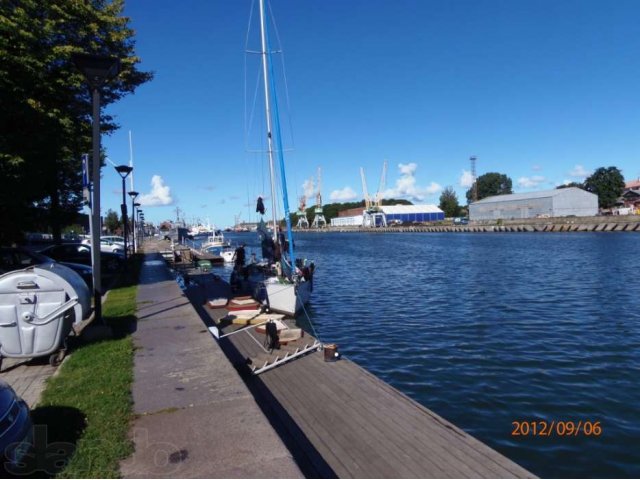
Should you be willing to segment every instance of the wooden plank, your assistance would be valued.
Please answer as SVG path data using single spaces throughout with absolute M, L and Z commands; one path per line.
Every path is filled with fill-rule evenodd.
M 436 436 L 429 439 L 429 441 L 439 441 L 445 447 L 447 452 L 456 452 L 457 460 L 467 462 L 471 465 L 482 465 L 490 471 L 490 476 L 531 476 L 531 474 L 516 464 L 436 414 L 408 397 L 355 364 L 351 363 L 349 367 L 357 370 L 357 377 L 368 378 L 378 385 L 379 392 L 386 395 L 386 403 L 377 404 L 373 408 L 383 408 L 389 410 L 393 414 L 397 412 L 397 422 L 403 422 L 405 429 L 410 430 L 420 423 L 419 436 L 423 428 L 430 429 Z M 398 399 L 403 401 L 407 408 L 401 412 L 392 406 Z M 365 402 L 372 398 L 372 395 L 365 395 L 361 400 Z M 385 397 L 380 397 L 382 401 Z M 471 460 L 476 460 L 472 464 Z
M 306 406 L 297 399 L 295 394 L 291 396 L 289 393 L 291 385 L 280 378 L 276 376 L 269 381 L 268 389 L 276 398 L 281 405 L 295 422 L 316 450 L 333 470 L 339 478 L 353 478 L 358 476 L 358 466 L 345 465 L 342 458 L 338 457 L 330 447 L 331 437 L 330 432 L 323 427 L 320 422 L 315 420 L 313 413 L 301 415 L 301 409 L 305 410 Z M 276 370 L 266 373 L 260 377 L 261 381 Z M 320 425 L 320 428 L 313 428 L 314 423 Z
M 425 451 L 429 451 L 432 456 L 432 460 L 442 468 L 459 470 L 461 475 L 475 477 L 511 476 L 509 472 L 486 468 L 479 469 L 477 462 L 470 461 L 469 454 L 473 455 L 472 451 L 462 455 L 456 455 L 460 446 L 461 436 L 451 434 L 449 430 L 442 428 L 440 424 L 433 422 L 433 417 L 426 417 L 412 404 L 408 409 L 405 401 L 396 395 L 387 398 L 383 395 L 372 395 L 372 391 L 352 376 L 349 380 L 342 379 L 335 383 L 343 384 L 346 380 L 352 385 L 356 385 L 362 394 L 357 400 L 358 404 L 363 404 L 368 410 L 385 412 L 385 419 L 390 424 L 385 428 L 394 429 L 400 434 L 400 439 L 410 439 L 411 444 L 417 449 L 417 453 L 424 455 Z M 385 393 L 381 389 L 378 393 Z
M 347 455 L 355 463 L 362 466 L 366 477 L 376 476 L 388 478 L 403 477 L 419 477 L 425 475 L 425 468 L 412 460 L 412 456 L 405 450 L 400 437 L 394 438 L 390 431 L 380 430 L 375 421 L 362 414 L 362 409 L 341 392 L 336 390 L 334 382 L 321 377 L 306 375 L 304 371 L 300 371 L 298 377 L 302 380 L 296 387 L 295 391 L 303 395 L 308 410 L 315 411 L 318 421 L 313 424 L 314 429 L 320 424 L 329 424 L 335 441 L 335 447 L 340 454 Z M 430 463 L 429 476 L 446 477 L 453 474 Z M 296 364 L 296 368 L 306 370 L 307 366 Z M 335 402 L 338 397 L 341 402 Z
M 399 465 L 411 469 L 411 474 L 395 473 L 401 476 L 422 476 L 426 475 L 442 477 L 453 476 L 458 477 L 466 475 L 463 469 L 454 468 L 433 456 L 425 456 L 425 450 L 418 447 L 414 441 L 406 436 L 406 431 L 398 430 L 396 423 L 390 420 L 389 411 L 372 409 L 362 402 L 362 390 L 348 388 L 354 383 L 336 382 L 336 378 L 325 378 L 319 384 L 319 389 L 327 389 L 326 401 L 330 401 L 331 397 L 337 397 L 341 399 L 340 403 L 332 402 L 344 411 L 345 428 L 353 428 L 360 433 L 359 437 L 375 439 L 372 449 L 373 454 L 386 458 L 393 462 L 393 468 L 397 469 Z M 335 367 L 339 367 L 340 363 L 330 364 L 331 370 L 335 371 Z M 472 473 L 468 470 L 467 475 Z
M 382 408 L 389 411 L 391 416 L 395 416 L 394 421 L 403 427 L 408 432 L 415 431 L 417 441 L 424 437 L 425 432 L 430 434 L 428 441 L 443 446 L 447 455 L 451 457 L 452 447 L 460 447 L 469 436 L 436 415 L 394 389 L 387 389 L 388 386 L 375 377 L 371 376 L 374 382 L 381 384 L 377 386 L 379 393 L 372 408 Z M 473 451 L 466 451 L 464 455 L 458 456 L 458 461 L 467 461 L 469 455 L 473 455 Z M 499 474 L 505 475 L 509 472 L 494 469 L 492 476 Z M 365 395 L 362 401 L 371 403 L 373 396 Z M 355 374 L 370 376 L 368 372 L 359 372 Z M 366 388 L 359 384 L 359 388 Z

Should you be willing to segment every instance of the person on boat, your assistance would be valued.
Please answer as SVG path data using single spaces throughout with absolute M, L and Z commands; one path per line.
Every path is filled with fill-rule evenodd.
M 243 243 L 238 247 L 236 249 L 234 255 L 234 264 L 235 270 L 239 271 L 244 267 L 245 261 L 245 244 Z
M 262 258 L 266 260 L 270 263 L 274 261 L 275 257 L 275 244 L 273 240 L 270 236 L 265 236 L 262 240 L 261 244 L 262 250 Z

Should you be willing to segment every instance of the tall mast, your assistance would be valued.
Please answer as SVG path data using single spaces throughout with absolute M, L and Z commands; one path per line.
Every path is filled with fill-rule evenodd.
M 278 107 L 275 100 L 276 94 L 271 57 L 271 52 L 264 5 L 264 0 L 259 0 L 260 10 L 262 53 L 262 57 L 265 97 L 265 104 L 270 171 L 271 177 L 272 203 L 274 227 L 274 241 L 278 242 L 276 230 L 275 193 L 274 158 L 273 157 L 274 152 L 273 139 L 274 134 L 278 155 L 281 181 L 283 193 L 283 202 L 286 226 L 289 245 L 289 253 L 292 271 L 295 272 L 295 256 L 293 245 L 292 230 L 284 164 L 282 140 L 280 131 Z M 272 106 L 270 91 L 274 97 L 274 101 Z
M 278 242 L 276 224 L 277 220 L 276 205 L 275 166 L 274 165 L 274 150 L 272 132 L 271 105 L 269 82 L 269 53 L 267 49 L 267 39 L 264 0 L 259 0 L 261 37 L 263 79 L 264 85 L 265 107 L 269 165 L 271 184 L 272 219 L 273 223 L 273 238 L 274 242 Z

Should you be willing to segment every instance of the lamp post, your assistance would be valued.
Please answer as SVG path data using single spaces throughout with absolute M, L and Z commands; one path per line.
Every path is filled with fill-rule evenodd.
M 138 219 L 140 226 L 141 235 L 143 240 L 144 240 L 145 234 L 144 213 L 142 210 L 138 209 Z
M 100 95 L 100 88 L 110 79 L 116 76 L 120 69 L 120 62 L 118 58 L 104 56 L 84 54 L 72 54 L 72 60 L 78 70 L 83 74 L 92 94 L 92 155 L 91 178 L 93 185 L 91 207 L 91 230 L 92 246 L 91 253 L 92 275 L 94 294 L 94 314 L 96 319 L 102 323 L 101 295 L 102 291 L 101 282 L 100 243 L 101 224 L 100 219 Z
M 128 248 L 127 244 L 128 232 L 128 217 L 126 201 L 126 193 L 125 180 L 131 172 L 133 168 L 127 165 L 120 165 L 115 167 L 115 170 L 118 172 L 122 179 L 122 199 L 121 210 L 123 221 L 123 226 L 124 230 L 123 234 L 124 240 L 124 254 L 125 266 L 127 262 Z
M 141 203 L 135 202 L 133 205 L 134 210 L 132 218 L 133 218 L 134 223 L 132 228 L 132 232 L 134 233 L 133 243 L 134 249 L 134 253 L 136 253 L 138 247 L 140 242 L 139 236 L 139 232 L 136 228 L 136 223 L 137 219 L 136 215 L 138 210 L 137 210 Z
M 131 198 L 132 211 L 132 215 L 131 222 L 132 220 L 131 233 L 132 237 L 131 242 L 133 253 L 135 253 L 135 207 L 134 205 L 135 199 L 138 195 L 138 192 L 134 191 L 129 191 L 128 194 Z

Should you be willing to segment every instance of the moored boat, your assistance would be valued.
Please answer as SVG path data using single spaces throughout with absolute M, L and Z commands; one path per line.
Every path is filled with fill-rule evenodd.
M 265 113 L 266 139 L 271 195 L 272 226 L 278 225 L 276 198 L 281 198 L 287 232 L 279 232 L 276 227 L 270 235 L 262 218 L 257 229 L 262 242 L 263 263 L 249 265 L 248 279 L 253 283 L 255 298 L 266 301 L 270 310 L 294 316 L 310 300 L 312 289 L 313 264 L 307 266 L 302 262 L 296 260 L 290 215 L 280 122 L 276 98 L 275 81 L 272 71 L 272 50 L 269 39 L 268 23 L 266 17 L 267 13 L 264 0 L 259 0 L 260 22 L 261 59 Z M 256 211 L 264 217 L 265 211 L 263 199 L 259 196 Z M 276 161 L 279 172 L 279 182 L 282 192 L 276 192 Z

